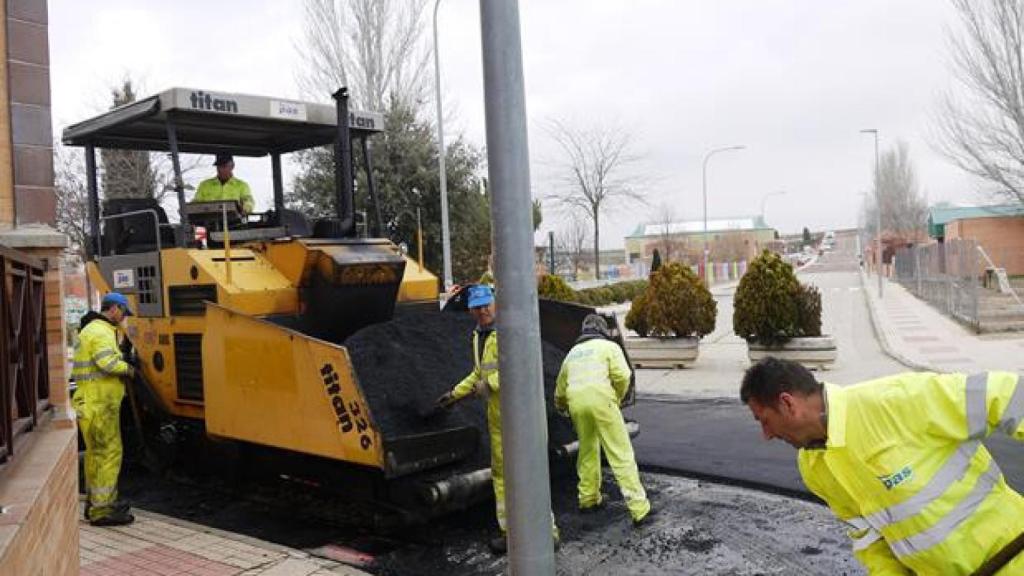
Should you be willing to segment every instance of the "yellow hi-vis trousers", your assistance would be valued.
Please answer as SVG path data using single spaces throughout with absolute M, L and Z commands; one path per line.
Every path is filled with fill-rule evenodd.
M 601 464 L 601 453 L 603 449 L 631 516 L 635 520 L 640 520 L 649 513 L 651 506 L 641 482 L 632 446 L 620 409 L 614 401 L 595 395 L 591 402 L 576 397 L 569 404 L 570 415 L 578 437 L 579 449 L 577 460 L 578 486 L 578 500 L 580 508 L 588 508 L 600 504 L 602 479 Z
M 74 395 L 73 404 L 77 414 L 79 427 L 86 446 L 85 461 L 85 476 L 89 505 L 89 520 L 95 520 L 110 514 L 118 497 L 117 486 L 122 460 L 123 451 L 120 430 L 120 405 L 125 393 L 124 385 L 119 382 L 94 381 L 82 383 Z

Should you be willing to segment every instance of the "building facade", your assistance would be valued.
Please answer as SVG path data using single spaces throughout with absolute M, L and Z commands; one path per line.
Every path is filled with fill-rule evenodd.
M 56 197 L 54 192 L 47 11 L 47 0 L 6 0 L 0 3 L 0 148 L 0 257 L 2 265 L 4 309 L 21 306 L 22 315 L 2 315 L 3 323 L 14 324 L 28 313 L 46 346 L 35 340 L 28 348 L 19 347 L 10 361 L 26 368 L 0 377 L 0 390 L 16 399 L 10 437 L 5 437 L 0 464 L 0 502 L 6 510 L 0 516 L 0 574 L 26 574 L 69 575 L 78 573 L 77 440 L 68 398 L 61 262 L 67 239 L 56 231 Z M 3 338 L 11 326 L 4 325 Z
M 631 234 L 625 238 L 627 264 L 639 264 L 649 267 L 654 251 L 658 251 L 663 262 L 677 261 L 695 265 L 702 263 L 705 237 L 703 220 L 642 224 Z M 707 240 L 710 262 L 749 262 L 763 250 L 772 247 L 777 233 L 770 228 L 758 217 L 743 217 L 741 218 L 715 219 L 707 221 Z
M 932 208 L 929 215 L 929 235 L 939 242 L 947 242 L 960 239 L 976 241 L 995 268 L 1003 268 L 1009 276 L 1024 275 L 1024 204 L 971 207 Z

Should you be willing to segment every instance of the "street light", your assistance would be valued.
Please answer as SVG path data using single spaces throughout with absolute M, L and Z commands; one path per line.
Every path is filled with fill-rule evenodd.
M 433 29 L 434 51 L 436 103 L 437 109 L 437 125 L 441 211 L 442 244 L 443 256 L 443 280 L 445 293 L 453 285 L 452 274 L 447 192 L 444 137 L 443 130 L 443 117 L 441 95 L 439 52 L 437 21 L 438 9 L 441 0 L 435 0 L 433 15 Z
M 707 206 L 707 180 L 706 176 L 708 161 L 715 154 L 728 151 L 746 149 L 745 145 L 735 145 L 713 149 L 706 153 L 703 160 L 702 171 L 703 216 L 704 248 L 704 277 L 705 285 L 710 286 L 710 281 L 708 276 L 709 256 L 708 229 Z
M 862 129 L 860 133 L 873 134 L 874 138 L 874 153 L 875 157 L 874 174 L 874 182 L 876 209 L 876 249 L 877 267 L 876 272 L 878 276 L 878 295 L 879 299 L 883 299 L 883 280 L 882 275 L 883 263 L 881 217 L 881 201 L 878 170 L 879 166 L 879 133 L 877 129 Z
M 761 210 L 760 214 L 761 216 L 762 224 L 767 225 L 765 219 L 765 212 L 766 202 L 769 197 L 776 196 L 785 195 L 787 192 L 784 190 L 780 190 L 765 194 L 762 199 L 761 206 Z

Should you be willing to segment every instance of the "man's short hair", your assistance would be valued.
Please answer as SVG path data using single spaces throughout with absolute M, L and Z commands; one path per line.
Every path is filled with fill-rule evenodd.
M 820 392 L 822 388 L 822 384 L 818 382 L 810 371 L 802 365 L 796 362 L 772 357 L 766 357 L 747 369 L 743 378 L 740 393 L 741 401 L 746 405 L 752 400 L 763 406 L 774 406 L 783 392 L 807 396 Z

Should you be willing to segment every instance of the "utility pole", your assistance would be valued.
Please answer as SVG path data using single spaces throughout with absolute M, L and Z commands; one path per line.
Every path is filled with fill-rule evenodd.
M 882 207 L 880 186 L 879 185 L 879 131 L 876 129 L 864 129 L 860 132 L 873 134 L 874 138 L 874 182 L 876 209 L 876 271 L 878 278 L 878 296 L 880 300 L 883 298 L 883 264 L 881 214 Z
M 502 438 L 505 462 L 510 574 L 521 576 L 553 576 L 555 572 L 545 410 L 536 283 L 533 272 L 533 234 L 527 129 L 518 0 L 480 0 L 484 77 L 488 171 L 492 187 L 491 210 L 495 233 L 497 285 L 501 287 L 498 302 L 498 329 L 502 337 L 499 367 L 502 380 L 501 407 L 504 431 Z
M 439 183 L 440 187 L 443 264 L 443 286 L 445 293 L 452 287 L 453 283 L 450 242 L 449 219 L 446 174 L 446 151 L 444 142 L 443 123 L 443 113 L 441 93 L 439 53 L 437 18 L 439 5 L 441 0 L 435 0 L 433 15 L 433 31 L 435 75 L 435 96 L 437 111 L 437 124 L 439 167 Z

